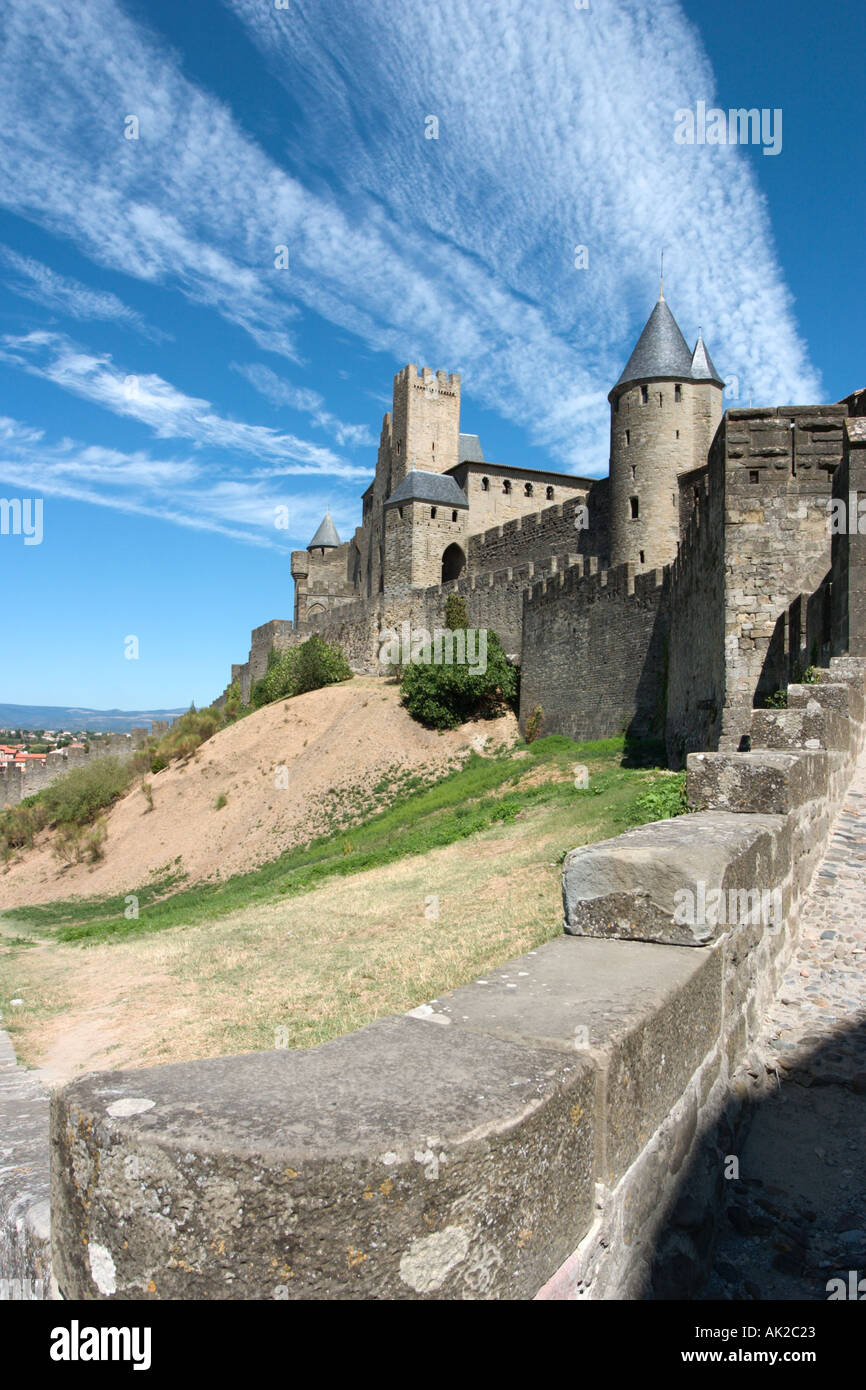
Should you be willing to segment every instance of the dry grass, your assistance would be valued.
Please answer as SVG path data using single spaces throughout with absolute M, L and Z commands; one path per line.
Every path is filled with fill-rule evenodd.
M 517 814 L 463 837 L 344 874 L 335 872 L 305 891 L 285 893 L 286 877 L 274 876 L 266 895 L 250 898 L 239 892 L 240 908 L 215 916 L 179 895 L 170 926 L 123 935 L 93 936 L 86 947 L 49 928 L 9 915 L 0 920 L 0 997 L 19 1057 L 50 1082 L 64 1081 L 84 1071 L 148 1065 L 284 1046 L 308 1047 L 431 1000 L 557 935 L 561 930 L 561 857 L 571 847 L 618 833 L 639 799 L 669 783 L 670 774 L 623 768 L 617 741 L 579 748 L 592 777 L 589 791 L 574 791 L 569 783 L 576 747 L 565 740 L 540 765 L 524 764 L 525 751 L 500 753 L 500 766 L 515 773 L 492 794 L 510 803 Z M 465 807 L 471 788 L 484 786 L 480 771 L 458 773 L 450 801 L 426 793 L 405 802 L 404 818 L 412 827 L 428 824 Z
M 64 1080 L 84 1070 L 143 1065 L 286 1045 L 308 1047 L 389 1013 L 405 1011 L 558 934 L 560 923 L 560 870 L 552 860 L 565 834 L 561 810 L 540 808 L 472 839 L 368 872 L 334 880 L 312 892 L 233 914 L 216 922 L 83 949 L 62 943 L 9 947 L 3 977 L 26 1003 L 9 1018 L 20 1058 L 50 1081 Z M 2 924 L 8 940 L 15 924 Z

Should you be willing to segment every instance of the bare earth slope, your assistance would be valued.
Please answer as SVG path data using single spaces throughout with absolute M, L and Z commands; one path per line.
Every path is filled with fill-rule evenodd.
M 184 764 L 175 764 L 150 778 L 154 808 L 151 812 L 138 786 L 108 814 L 105 859 L 98 864 L 60 867 L 46 838 L 0 877 L 0 909 L 64 898 L 131 892 L 170 867 L 185 870 L 189 882 L 228 877 L 276 858 L 285 848 L 308 841 L 337 823 L 346 823 L 376 809 L 371 792 L 384 779 L 393 793 L 401 775 L 443 771 L 461 761 L 471 740 L 489 736 L 493 744 L 514 739 L 517 725 L 512 714 L 442 733 L 425 729 L 410 718 L 400 704 L 398 686 L 372 678 L 359 678 L 271 705 L 220 732 Z M 218 798 L 226 797 L 225 805 L 216 810 Z

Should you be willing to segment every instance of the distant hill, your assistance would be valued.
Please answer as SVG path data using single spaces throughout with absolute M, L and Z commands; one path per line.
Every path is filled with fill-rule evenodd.
M 184 709 L 138 711 L 108 710 L 96 710 L 80 707 L 39 706 L 8 704 L 0 703 L 0 728 L 8 729 L 89 730 L 95 732 L 125 732 L 135 727 L 149 726 L 152 720 L 169 718 L 184 713 Z

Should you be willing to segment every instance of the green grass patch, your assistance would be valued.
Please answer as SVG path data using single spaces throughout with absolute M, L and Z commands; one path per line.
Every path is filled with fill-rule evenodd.
M 618 738 L 581 743 L 556 735 L 538 739 L 517 758 L 511 749 L 487 758 L 472 754 L 462 768 L 423 788 L 405 787 L 395 804 L 345 831 L 329 833 L 258 868 L 222 881 L 183 887 L 175 870 L 136 892 L 138 917 L 126 917 L 129 896 L 60 902 L 14 909 L 7 916 L 41 934 L 51 934 L 60 941 L 97 942 L 199 923 L 254 905 L 305 892 L 333 877 L 357 873 L 467 839 L 498 824 L 512 822 L 536 806 L 560 804 L 566 810 L 574 830 L 572 845 L 582 842 L 585 827 L 611 835 L 627 825 L 678 813 L 683 806 L 684 775 L 653 771 L 652 765 L 635 767 L 635 748 Z M 577 790 L 571 775 L 576 762 L 590 766 L 589 787 Z

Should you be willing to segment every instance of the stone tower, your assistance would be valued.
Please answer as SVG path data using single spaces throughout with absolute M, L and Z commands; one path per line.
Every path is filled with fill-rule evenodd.
M 385 505 L 385 593 L 393 594 L 440 584 L 459 577 L 465 567 L 469 513 L 469 505 L 463 492 L 453 477 L 411 469 Z
M 679 536 L 678 475 L 706 464 L 708 451 L 722 416 L 723 383 L 715 369 L 701 337 L 691 352 L 661 292 L 624 370 L 609 395 L 611 412 L 610 483 L 611 564 L 631 563 L 640 568 L 659 567 L 671 562 L 676 555 Z
M 420 376 L 415 365 L 410 364 L 397 373 L 394 379 L 392 430 L 391 489 L 392 494 L 411 469 L 441 474 L 459 463 L 460 375 L 423 367 Z

